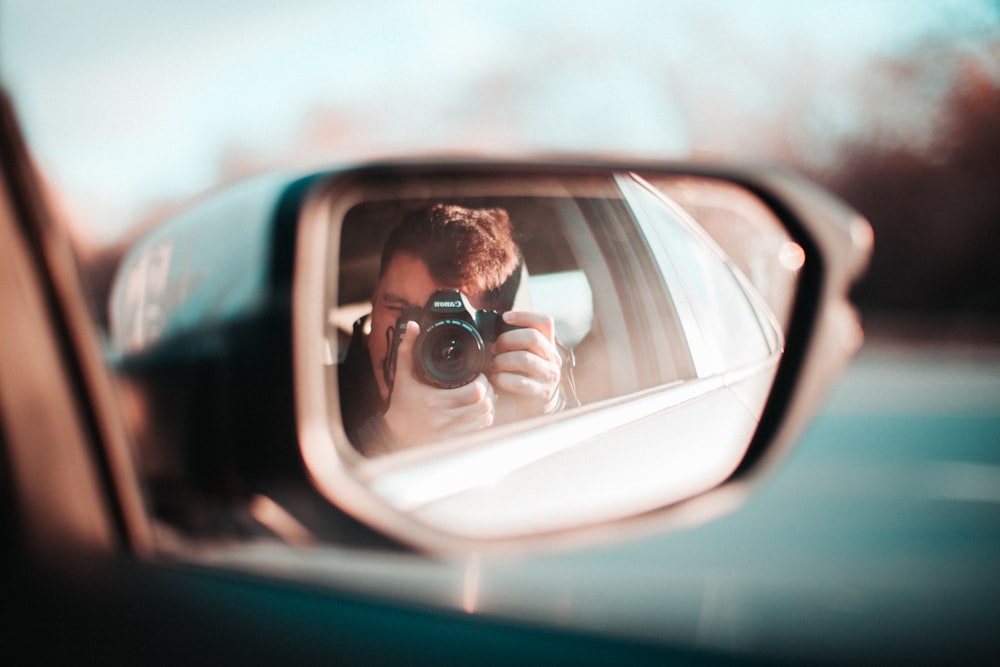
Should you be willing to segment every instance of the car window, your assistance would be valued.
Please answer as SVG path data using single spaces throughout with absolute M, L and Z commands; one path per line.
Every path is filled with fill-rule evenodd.
M 667 286 L 683 327 L 686 341 L 695 363 L 699 377 L 730 371 L 764 359 L 776 350 L 779 335 L 773 318 L 740 270 L 698 225 L 692 217 L 675 202 L 636 177 L 620 176 L 619 182 L 656 262 L 661 277 Z

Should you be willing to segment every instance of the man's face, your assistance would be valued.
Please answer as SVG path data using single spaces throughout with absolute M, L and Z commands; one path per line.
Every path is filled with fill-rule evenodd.
M 375 288 L 371 320 L 371 334 L 368 339 L 368 347 L 373 370 L 383 400 L 388 399 L 388 390 L 382 371 L 383 363 L 388 352 L 386 330 L 395 326 L 398 317 L 406 307 L 423 307 L 434 292 L 440 289 L 459 289 L 468 297 L 472 306 L 477 309 L 483 309 L 483 293 L 476 291 L 469 291 L 461 286 L 437 284 L 423 261 L 406 253 L 397 253 L 390 261 Z

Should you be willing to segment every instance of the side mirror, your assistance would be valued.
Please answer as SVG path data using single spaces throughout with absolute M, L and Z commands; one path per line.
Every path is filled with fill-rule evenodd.
M 863 219 L 809 183 L 783 171 L 720 169 L 689 165 L 514 165 L 461 163 L 370 166 L 297 178 L 270 175 L 204 201 L 163 226 L 134 248 L 123 263 L 111 300 L 112 334 L 125 389 L 140 407 L 135 428 L 140 460 L 146 461 L 155 512 L 164 507 L 163 520 L 183 525 L 190 515 L 225 514 L 293 490 L 287 513 L 310 497 L 308 515 L 321 536 L 340 513 L 394 541 L 435 553 L 514 549 L 599 539 L 624 531 L 710 515 L 731 506 L 755 477 L 789 445 L 834 376 L 860 344 L 860 327 L 846 299 L 849 287 L 868 262 L 872 232 Z M 405 422 L 391 418 L 390 375 L 380 375 L 399 309 L 422 305 L 435 288 L 460 288 L 435 275 L 426 289 L 404 279 L 395 311 L 370 300 L 386 273 L 381 252 L 394 229 L 438 203 L 469 211 L 503 211 L 524 259 L 507 309 L 543 313 L 554 325 L 538 328 L 559 350 L 559 409 L 499 411 L 513 400 L 487 364 L 482 371 L 494 412 L 492 426 L 428 437 L 432 414 Z M 463 363 L 467 342 L 444 325 L 447 363 Z M 520 357 L 549 355 L 545 345 L 517 351 Z M 462 322 L 445 309 L 430 321 Z M 438 363 L 417 355 L 407 365 Z M 194 507 L 176 513 L 180 497 Z

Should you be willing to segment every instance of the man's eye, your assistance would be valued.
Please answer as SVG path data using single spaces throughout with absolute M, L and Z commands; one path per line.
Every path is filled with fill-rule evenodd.
M 388 304 L 384 303 L 379 307 L 383 310 L 393 315 L 397 315 L 402 312 L 405 306 L 398 304 Z

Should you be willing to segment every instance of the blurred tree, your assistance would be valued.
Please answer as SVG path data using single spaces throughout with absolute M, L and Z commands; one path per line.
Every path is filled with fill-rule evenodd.
M 996 65 L 1000 60 L 1000 45 L 992 45 L 989 58 L 931 44 L 922 49 L 916 61 L 909 55 L 905 67 L 899 62 L 882 63 L 896 79 L 896 87 L 910 89 L 920 82 L 898 80 L 942 67 L 941 58 L 958 58 L 952 84 L 943 99 L 933 137 L 911 137 L 911 141 L 886 140 L 886 136 L 900 136 L 893 127 L 846 144 L 838 165 L 832 172 L 816 177 L 865 215 L 875 228 L 876 247 L 870 271 L 855 293 L 862 309 L 958 316 L 995 317 L 1000 315 L 1000 132 L 1000 82 Z

